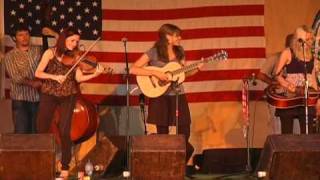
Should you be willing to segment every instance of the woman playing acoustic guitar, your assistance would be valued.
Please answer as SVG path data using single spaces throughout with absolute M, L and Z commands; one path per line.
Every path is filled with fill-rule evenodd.
M 88 74 L 84 74 L 80 68 L 76 68 L 67 75 L 66 74 L 70 69 L 72 65 L 66 64 L 64 62 L 64 57 L 67 56 L 78 50 L 78 44 L 80 40 L 80 35 L 77 30 L 69 28 L 62 31 L 58 39 L 55 47 L 45 51 L 39 65 L 36 70 L 35 75 L 38 78 L 43 79 L 43 84 L 41 90 L 40 102 L 39 107 L 39 112 L 37 118 L 37 125 L 39 133 L 48 133 L 52 122 L 54 112 L 58 105 L 60 106 L 61 112 L 59 123 L 59 131 L 61 142 L 61 147 L 62 157 L 61 161 L 62 165 L 61 177 L 68 178 L 68 173 L 69 165 L 71 158 L 71 154 L 72 142 L 70 136 L 71 120 L 76 100 L 76 96 L 80 93 L 79 86 L 79 82 L 85 81 L 96 77 L 102 73 L 104 69 L 102 66 L 98 65 L 94 73 Z
M 314 58 L 311 52 L 312 45 L 314 41 L 313 33 L 311 29 L 305 26 L 302 26 L 297 28 L 294 34 L 294 37 L 290 46 L 290 47 L 283 50 L 280 56 L 279 63 L 276 69 L 276 79 L 285 90 L 289 92 L 294 93 L 298 96 L 303 96 L 304 92 L 305 80 L 305 71 L 307 71 L 307 75 L 309 84 L 309 87 L 311 87 L 315 90 L 319 90 L 317 83 L 315 73 L 314 62 Z M 281 129 L 282 133 L 287 134 L 292 133 L 293 129 L 293 119 L 298 117 L 300 126 L 300 133 L 306 133 L 305 106 L 298 106 L 298 107 L 283 109 L 276 109 L 276 115 L 280 117 L 281 123 Z M 312 123 L 314 118 L 316 114 L 314 106 L 309 106 L 308 111 L 308 132 L 311 133 L 313 132 Z M 282 72 L 285 67 L 287 74 L 285 78 L 282 73 Z
M 130 73 L 135 75 L 155 77 L 163 82 L 167 82 L 170 81 L 170 77 L 165 73 L 160 71 L 144 68 L 145 65 L 159 67 L 163 67 L 170 62 L 176 62 L 182 65 L 184 65 L 185 56 L 184 51 L 180 44 L 181 36 L 180 37 L 181 29 L 174 25 L 170 24 L 163 24 L 159 30 L 159 40 L 155 42 L 154 46 L 141 56 L 133 65 L 130 70 Z M 161 96 L 153 98 L 149 98 L 148 115 L 147 123 L 148 122 L 156 125 L 158 134 L 169 134 L 169 125 L 175 125 L 176 102 L 175 95 L 175 91 L 173 87 L 169 87 L 169 89 Z M 175 87 L 178 92 L 179 90 L 179 95 L 178 112 L 179 110 L 178 128 L 179 134 L 184 134 L 187 145 L 187 154 L 186 161 L 191 157 L 193 151 L 193 147 L 188 141 L 190 134 L 190 125 L 191 121 L 189 109 L 187 101 L 182 84 L 180 84 Z M 197 70 L 195 70 L 189 74 L 194 74 Z M 198 69 L 203 65 L 201 62 Z

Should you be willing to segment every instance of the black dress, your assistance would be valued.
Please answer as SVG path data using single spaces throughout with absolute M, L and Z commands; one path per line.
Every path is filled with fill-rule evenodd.
M 281 128 L 282 134 L 292 134 L 293 132 L 293 122 L 295 118 L 299 119 L 300 129 L 301 134 L 305 134 L 306 130 L 305 115 L 305 109 L 304 105 L 299 107 L 284 109 L 276 109 L 275 115 L 280 117 L 281 123 Z M 287 77 L 286 80 L 296 85 L 297 86 L 303 86 L 304 81 L 305 65 L 304 61 L 300 60 L 296 57 L 295 57 L 293 52 L 291 49 L 292 59 L 289 65 L 288 63 L 286 66 Z M 315 116 L 316 110 L 315 112 L 315 107 L 309 105 L 308 110 L 308 132 L 312 134 L 313 130 L 312 123 Z M 314 61 L 313 59 L 308 62 L 307 63 L 307 73 L 310 75 L 312 72 L 314 65 Z
M 168 126 L 175 125 L 176 115 L 176 99 L 175 92 L 174 88 L 170 87 L 165 94 L 159 97 L 155 98 L 149 98 L 148 111 L 148 115 L 147 122 L 153 124 L 157 125 L 157 134 L 169 134 Z M 185 140 L 187 144 L 187 154 L 186 161 L 190 158 L 194 150 L 192 146 L 188 141 L 190 134 L 190 130 L 191 118 L 187 100 L 184 90 L 182 83 L 176 88 L 179 92 L 178 119 L 178 123 L 179 125 L 178 130 L 178 134 L 182 134 L 185 136 Z M 162 67 L 166 65 L 166 63 L 159 60 L 156 48 L 152 48 L 146 53 L 150 60 L 149 63 L 150 66 Z

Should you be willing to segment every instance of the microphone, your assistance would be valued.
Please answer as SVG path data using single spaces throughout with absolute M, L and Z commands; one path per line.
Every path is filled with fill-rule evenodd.
M 251 76 L 252 85 L 255 86 L 257 85 L 256 76 L 256 74 L 254 73 L 252 73 Z
M 125 37 L 123 37 L 122 39 L 121 37 L 121 41 L 125 43 L 129 40 Z

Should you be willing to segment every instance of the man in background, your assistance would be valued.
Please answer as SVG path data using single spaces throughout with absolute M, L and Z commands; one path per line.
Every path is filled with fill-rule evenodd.
M 16 25 L 14 31 L 14 35 L 13 39 L 16 43 L 16 47 L 15 47 L 6 54 L 4 60 L 5 69 L 11 80 L 10 88 L 10 96 L 12 100 L 12 115 L 14 123 L 14 133 L 36 133 L 36 124 L 35 120 L 36 118 L 39 100 L 39 95 L 38 90 L 41 86 L 41 81 L 36 79 L 34 75 L 42 54 L 42 50 L 40 46 L 35 46 L 30 44 L 30 32 L 27 26 L 21 25 Z M 43 34 L 57 37 L 57 34 L 49 28 L 43 28 Z

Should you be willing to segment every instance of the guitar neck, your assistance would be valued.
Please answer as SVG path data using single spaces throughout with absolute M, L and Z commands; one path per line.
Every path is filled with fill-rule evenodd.
M 200 63 L 205 63 L 215 60 L 226 60 L 228 57 L 228 55 L 226 51 L 222 50 L 221 51 L 217 53 L 212 56 L 210 56 L 206 58 L 204 58 L 194 63 L 190 64 L 186 66 L 183 66 L 182 68 L 175 70 L 171 72 L 174 76 L 175 75 L 186 72 L 196 69 Z
M 196 69 L 198 65 L 202 62 L 204 61 L 199 61 L 197 62 L 196 62 L 186 66 L 183 66 L 183 67 L 172 72 L 173 75 L 175 75 L 186 72 Z

